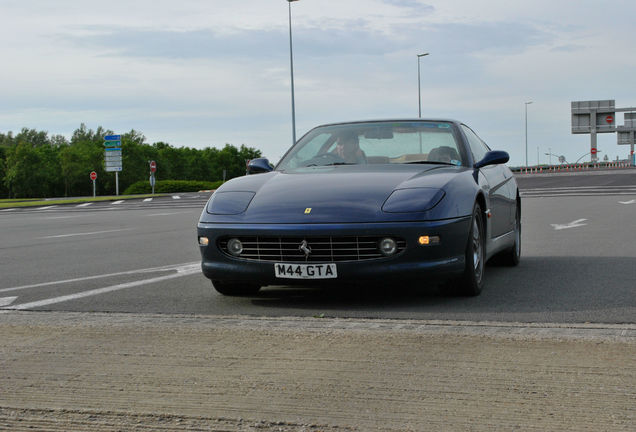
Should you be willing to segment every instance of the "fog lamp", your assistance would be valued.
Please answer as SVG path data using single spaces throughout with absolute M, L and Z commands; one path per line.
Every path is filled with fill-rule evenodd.
M 198 239 L 199 245 L 204 246 L 208 246 L 209 242 L 209 239 L 206 237 L 199 237 Z
M 391 238 L 383 238 L 379 243 L 379 248 L 382 254 L 386 256 L 389 256 L 394 254 L 397 250 L 397 246 L 396 241 Z
M 229 253 L 235 256 L 239 256 L 243 251 L 243 247 L 242 243 L 239 239 L 235 238 L 230 238 L 232 239 L 228 240 L 227 246 Z

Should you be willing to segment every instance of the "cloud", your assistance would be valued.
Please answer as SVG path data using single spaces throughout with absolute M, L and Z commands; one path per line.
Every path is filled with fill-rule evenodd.
M 401 8 L 408 9 L 409 13 L 430 14 L 436 9 L 433 6 L 423 3 L 417 0 L 383 0 L 383 3 L 393 6 Z

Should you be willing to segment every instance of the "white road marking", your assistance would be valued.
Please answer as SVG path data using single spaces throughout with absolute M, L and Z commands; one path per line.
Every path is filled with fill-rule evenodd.
M 153 200 L 153 198 L 147 198 L 142 201 L 144 202 L 149 202 Z
M 15 301 L 18 297 L 14 297 L 16 296 L 12 297 L 4 297 L 0 298 L 0 307 L 8 306 L 9 305 Z
M 551 224 L 552 227 L 556 230 L 560 230 L 573 228 L 585 226 L 588 224 L 582 223 L 588 219 L 580 219 L 578 220 L 574 221 L 567 224 Z
M 149 217 L 156 216 L 163 216 L 170 215 L 183 214 L 190 213 L 188 212 L 172 212 L 170 213 L 160 213 L 146 215 Z
M 199 273 L 200 269 L 199 263 L 189 265 L 185 265 L 175 269 L 176 273 L 168 275 L 142 280 L 119 284 L 97 289 L 90 290 L 69 295 L 62 296 L 6 307 L 3 309 L 16 310 L 24 310 L 78 299 L 112 292 L 120 290 L 139 286 L 163 281 Z
M 85 207 L 89 206 L 93 204 L 92 202 L 86 202 L 88 203 L 83 203 L 76 206 L 77 207 Z
M 177 195 L 173 195 L 175 196 L 172 196 L 172 199 L 178 200 L 176 199 L 181 199 L 181 197 Z
M 36 209 L 38 210 L 44 210 L 51 209 L 59 206 L 56 205 L 52 205 L 50 206 L 40 207 Z
M 79 233 L 56 235 L 42 237 L 38 237 L 38 239 L 63 238 L 68 237 L 80 236 L 89 235 L 93 235 L 105 233 L 117 232 L 130 230 L 133 228 L 128 228 L 126 229 L 108 230 L 91 232 Z
M 119 201 L 115 201 L 110 204 L 116 205 L 120 204 L 124 202 L 124 200 L 117 200 Z
M 147 273 L 169 271 L 178 271 L 179 269 L 191 266 L 200 266 L 200 262 L 193 262 L 156 267 L 120 272 L 105 274 L 83 277 L 63 280 L 24 285 L 15 287 L 0 289 L 0 293 L 10 291 L 22 290 L 31 288 L 35 288 L 45 286 L 56 285 L 79 282 L 104 278 L 126 275 Z
M 619 201 L 620 204 L 629 205 L 627 204 L 632 204 L 636 203 L 636 200 L 632 199 L 632 200 L 624 202 L 625 201 Z
M 0 211 L 5 212 L 13 211 L 17 209 L 15 208 L 10 208 L 1 210 Z

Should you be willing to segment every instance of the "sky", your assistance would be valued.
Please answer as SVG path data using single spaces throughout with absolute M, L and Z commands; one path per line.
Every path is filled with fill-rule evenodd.
M 571 135 L 570 101 L 614 99 L 618 108 L 636 107 L 636 1 L 615 0 L 610 2 L 579 0 L 479 0 L 301 0 L 291 3 L 292 19 L 296 125 L 298 138 L 317 125 L 339 121 L 418 117 L 418 53 L 430 53 L 420 59 L 422 117 L 458 119 L 472 127 L 491 148 L 510 152 L 512 166 L 526 165 L 526 106 L 528 164 L 549 163 L 548 153 L 565 156 L 569 162 L 589 159 L 590 135 Z M 254 147 L 275 163 L 292 143 L 291 93 L 288 1 L 284 0 L 107 0 L 0 0 L 0 133 L 17 132 L 26 127 L 68 137 L 83 123 L 92 130 L 100 126 L 118 133 L 139 130 L 149 143 L 163 141 L 177 147 L 223 147 L 226 143 Z M 617 145 L 616 134 L 598 135 L 599 156 L 627 158 L 629 146 Z M 623 114 L 616 113 L 616 124 L 623 124 Z

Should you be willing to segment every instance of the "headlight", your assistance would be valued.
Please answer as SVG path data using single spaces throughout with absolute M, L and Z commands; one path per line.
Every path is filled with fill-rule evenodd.
M 424 212 L 431 209 L 439 203 L 445 195 L 444 190 L 433 188 L 411 188 L 409 189 L 400 189 L 393 191 L 384 203 L 381 209 L 385 212 L 394 213 Z
M 247 208 L 255 195 L 255 192 L 232 191 L 228 192 L 215 192 L 207 203 L 206 211 L 211 214 L 224 215 L 233 215 L 243 213 Z

